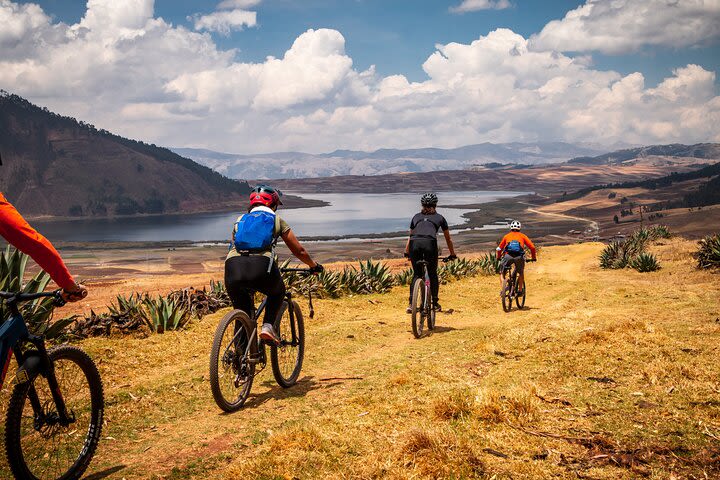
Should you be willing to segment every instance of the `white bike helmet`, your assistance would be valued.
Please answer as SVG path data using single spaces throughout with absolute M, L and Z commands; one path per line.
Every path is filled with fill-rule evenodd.
M 514 220 L 513 220 L 510 225 L 510 229 L 514 231 L 518 231 L 521 230 L 521 225 L 520 221 Z

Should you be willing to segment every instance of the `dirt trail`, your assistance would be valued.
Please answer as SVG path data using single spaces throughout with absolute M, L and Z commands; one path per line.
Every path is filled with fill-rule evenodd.
M 439 314 L 437 333 L 416 341 L 410 331 L 406 288 L 396 288 L 389 294 L 316 301 L 316 319 L 306 319 L 307 349 L 301 381 L 287 391 L 275 385 L 269 368 L 258 376 L 245 409 L 232 415 L 221 414 L 211 398 L 207 378 L 210 341 L 223 311 L 202 319 L 187 331 L 142 338 L 90 339 L 81 343 L 99 363 L 106 388 L 107 423 L 90 478 L 382 478 L 443 478 L 455 473 L 463 477 L 564 478 L 636 478 L 636 470 L 591 456 L 606 455 L 566 441 L 528 434 L 514 427 L 575 437 L 605 435 L 620 448 L 632 449 L 634 445 L 666 445 L 669 437 L 694 466 L 659 454 L 636 467 L 658 472 L 708 471 L 711 479 L 713 462 L 702 460 L 713 440 L 702 431 L 720 432 L 720 422 L 710 406 L 720 403 L 720 391 L 713 360 L 720 352 L 720 299 L 720 286 L 715 275 L 696 271 L 687 258 L 693 243 L 676 240 L 653 248 L 665 268 L 659 272 L 601 271 L 595 261 L 603 245 L 596 243 L 544 248 L 537 264 L 528 265 L 528 309 L 505 314 L 499 305 L 497 277 L 474 277 L 441 286 L 441 302 L 448 313 Z M 410 440 L 424 433 L 434 440 L 414 446 Z M 587 378 L 610 379 L 602 384 Z
M 538 209 L 532 208 L 528 208 L 527 211 L 541 215 L 553 217 L 579 221 L 588 224 L 589 228 L 585 230 L 585 236 L 591 238 L 598 236 L 599 232 L 599 226 L 596 221 L 585 218 L 561 213 L 544 211 L 542 208 Z

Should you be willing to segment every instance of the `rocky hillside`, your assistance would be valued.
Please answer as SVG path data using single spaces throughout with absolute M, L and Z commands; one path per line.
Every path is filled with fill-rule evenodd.
M 64 117 L 32 104 L 23 98 L 0 91 L 0 153 L 3 165 L 0 169 L 0 189 L 23 213 L 31 215 L 78 216 L 102 216 L 222 210 L 230 206 L 236 207 L 249 191 L 248 183 L 229 179 L 210 169 L 164 148 L 124 138 L 69 117 Z

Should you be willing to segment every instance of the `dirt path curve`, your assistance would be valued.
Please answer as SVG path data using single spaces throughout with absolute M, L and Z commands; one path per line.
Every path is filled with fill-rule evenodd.
M 597 222 L 586 218 L 565 214 L 550 212 L 546 212 L 538 209 L 532 208 L 527 208 L 528 211 L 539 215 L 550 216 L 570 220 L 574 220 L 583 222 L 589 224 L 589 228 L 585 230 L 587 231 L 586 236 L 593 238 L 599 236 L 599 226 Z

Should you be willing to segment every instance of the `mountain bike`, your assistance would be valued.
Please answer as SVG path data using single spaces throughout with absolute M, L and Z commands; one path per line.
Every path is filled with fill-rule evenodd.
M 62 306 L 66 303 L 58 290 L 52 292 L 28 294 L 0 291 L 0 299 L 4 299 L 10 314 L 9 319 L 0 325 L 0 358 L 2 362 L 1 389 L 14 352 L 19 367 L 15 375 L 16 384 L 12 392 L 5 422 L 5 451 L 12 474 L 17 479 L 78 479 L 88 467 L 93 457 L 101 435 L 104 409 L 103 387 L 100 375 L 94 362 L 82 349 L 67 344 L 47 350 L 43 336 L 31 335 L 18 306 L 20 302 L 31 302 L 46 297 L 51 297 L 55 306 Z
M 267 364 L 266 343 L 258 337 L 258 321 L 267 304 L 266 296 L 255 311 L 249 313 L 235 309 L 224 316 L 216 330 L 210 357 L 210 381 L 212 394 L 217 405 L 225 412 L 233 412 L 239 410 L 248 398 L 255 376 L 263 370 Z M 297 382 L 303 363 L 305 343 L 303 314 L 291 292 L 287 290 L 279 313 L 273 327 L 280 338 L 279 344 L 270 344 L 270 357 L 273 375 L 277 383 L 284 388 L 292 387 Z M 312 275 L 311 269 L 289 268 L 281 268 L 281 272 L 294 272 L 304 275 Z M 310 319 L 314 316 L 311 293 L 308 289 Z
M 503 310 L 506 312 L 510 312 L 512 308 L 512 303 L 514 299 L 518 309 L 524 308 L 527 290 L 527 281 L 521 293 L 518 284 L 518 274 L 514 263 L 505 267 L 503 271 L 503 280 L 501 294 L 501 299 Z M 528 259 L 526 263 L 534 262 L 536 260 Z
M 428 270 L 428 262 L 425 260 L 421 260 L 415 263 L 423 269 L 423 277 L 415 279 L 413 286 L 411 303 L 412 313 L 412 331 L 415 338 L 421 338 L 425 333 L 425 325 L 430 332 L 435 329 L 436 311 L 432 305 L 431 285 Z M 440 257 L 443 262 L 447 263 L 451 257 Z

